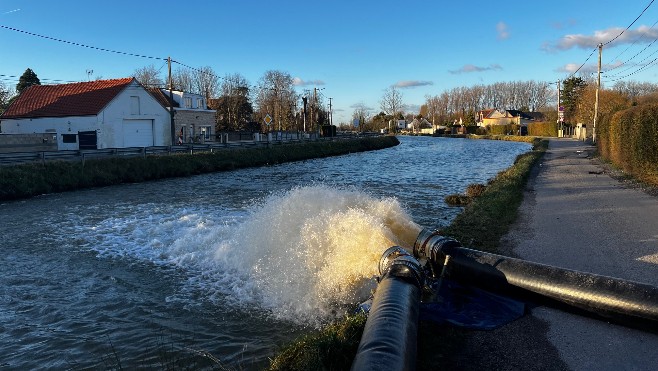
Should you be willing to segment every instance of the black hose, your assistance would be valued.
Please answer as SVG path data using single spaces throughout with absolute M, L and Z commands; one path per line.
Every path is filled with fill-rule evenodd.
M 457 241 L 437 235 L 430 231 L 424 230 L 419 235 L 414 248 L 414 255 L 422 259 L 427 259 L 433 264 L 441 264 L 447 254 L 451 256 L 451 265 L 450 274 L 453 279 L 496 291 L 531 297 L 535 294 L 578 308 L 620 323 L 650 330 L 658 329 L 658 287 L 647 284 L 556 267 L 474 250 L 462 247 Z
M 356 371 L 369 370 L 414 370 L 416 360 L 418 323 L 421 291 L 424 280 L 421 266 L 415 258 L 398 246 L 387 249 L 380 261 L 380 269 L 381 279 L 376 290 L 370 311 L 358 349 L 351 368 Z

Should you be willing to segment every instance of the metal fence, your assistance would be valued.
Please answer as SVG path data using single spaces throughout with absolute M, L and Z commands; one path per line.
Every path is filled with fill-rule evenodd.
M 91 150 L 34 151 L 30 152 L 20 152 L 0 153 L 0 166 L 52 161 L 79 161 L 83 163 L 89 159 L 116 157 L 144 157 L 150 155 L 192 154 L 235 148 L 243 148 L 264 147 L 294 143 L 322 141 L 331 141 L 352 139 L 362 137 L 380 136 L 376 133 L 361 133 L 357 134 L 345 134 L 332 137 L 294 139 L 274 136 L 269 141 L 266 136 L 260 136 L 259 140 L 247 140 L 219 143 L 197 144 L 189 144 L 170 146 L 135 147 L 121 148 L 114 148 Z

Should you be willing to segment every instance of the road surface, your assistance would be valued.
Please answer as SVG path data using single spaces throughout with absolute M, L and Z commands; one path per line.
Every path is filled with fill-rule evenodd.
M 647 283 L 658 286 L 658 197 L 613 178 L 605 165 L 592 158 L 594 147 L 585 143 L 569 139 L 551 139 L 548 151 L 535 169 L 526 189 L 519 219 L 504 239 L 502 254 L 560 267 Z M 457 364 L 469 369 L 526 370 L 658 370 L 658 334 L 645 332 L 545 307 L 531 309 L 531 314 L 495 331 L 474 333 L 463 352 L 456 357 Z

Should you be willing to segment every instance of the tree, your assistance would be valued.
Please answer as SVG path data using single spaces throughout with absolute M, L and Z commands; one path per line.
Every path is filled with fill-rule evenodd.
M 10 90 L 9 86 L 2 82 L 0 82 L 0 114 L 4 112 L 9 105 L 10 102 L 13 95 Z
M 581 77 L 572 77 L 563 81 L 563 89 L 560 98 L 561 100 L 560 105 L 564 107 L 565 121 L 570 122 L 574 120 L 575 118 L 576 111 L 580 102 L 580 98 L 587 84 Z
M 602 89 L 599 93 L 598 122 L 611 118 L 613 114 L 621 110 L 629 108 L 631 105 L 629 97 L 627 95 L 615 90 L 610 90 Z M 584 88 L 580 94 L 576 110 L 574 112 L 574 118 L 577 122 L 588 123 L 592 123 L 594 118 L 594 113 L 596 86 L 589 85 Z
M 140 68 L 135 70 L 132 76 L 145 87 L 149 88 L 153 88 L 164 87 L 164 82 L 160 77 L 160 73 L 152 63 L 151 65 Z
M 359 103 L 353 106 L 354 110 L 352 116 L 352 122 L 358 122 L 358 127 L 356 128 L 360 131 L 363 131 L 367 124 L 369 119 L 370 114 L 369 110 L 364 103 Z
M 35 72 L 29 68 L 27 68 L 24 73 L 20 76 L 19 81 L 16 86 L 16 91 L 18 95 L 24 90 L 30 86 L 35 85 L 41 85 L 40 81 Z
M 402 94 L 395 86 L 391 86 L 385 90 L 380 102 L 380 106 L 382 110 L 389 115 L 394 116 L 399 113 L 402 109 Z
M 173 89 L 175 90 L 187 92 L 192 92 L 194 88 L 193 77 L 191 73 L 189 68 L 179 68 L 172 73 L 172 79 Z
M 198 94 L 203 95 L 207 101 L 212 98 L 218 96 L 219 88 L 219 80 L 217 76 L 211 67 L 207 66 L 193 70 L 192 75 L 192 85 L 193 89 L 192 92 Z
M 259 123 L 268 113 L 274 120 L 273 126 L 267 129 L 275 129 L 284 130 L 297 129 L 295 126 L 295 114 L 298 97 L 294 90 L 293 79 L 289 73 L 276 70 L 268 70 L 261 78 L 259 82 L 259 89 L 255 98 L 258 109 Z M 316 117 L 306 124 L 313 125 L 318 122 Z M 314 99 L 309 99 L 309 105 L 315 104 Z M 318 113 L 317 108 L 313 111 L 315 116 Z
M 216 120 L 216 125 L 217 131 L 232 130 L 247 130 L 247 125 L 251 120 L 253 109 L 250 99 L 250 92 L 248 80 L 238 73 L 231 75 L 226 75 L 220 87 L 221 96 L 217 100 L 212 100 L 213 104 L 213 109 L 217 109 Z

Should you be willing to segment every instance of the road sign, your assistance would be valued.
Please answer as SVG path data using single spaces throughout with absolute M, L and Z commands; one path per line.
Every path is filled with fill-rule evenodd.
M 264 119 L 265 124 L 269 126 L 272 122 L 273 121 L 272 117 L 268 114 L 267 113 Z

